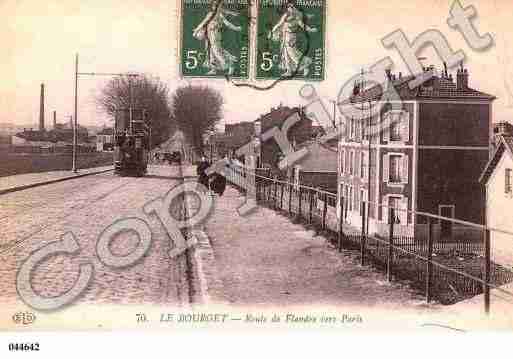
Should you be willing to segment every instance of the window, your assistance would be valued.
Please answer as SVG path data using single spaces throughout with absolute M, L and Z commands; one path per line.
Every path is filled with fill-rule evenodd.
M 384 118 L 386 127 L 383 133 L 383 138 L 384 142 L 405 142 L 409 141 L 410 137 L 410 121 L 408 112 L 402 111 L 391 110 L 384 115 Z
M 401 181 L 401 164 L 402 156 L 400 155 L 390 155 L 389 158 L 389 182 L 392 183 L 400 183 Z
M 401 153 L 386 153 L 383 158 L 383 181 L 390 184 L 405 184 L 409 182 L 409 158 L 407 154 Z
M 512 169 L 508 168 L 505 171 L 505 193 L 507 194 L 511 194 L 512 192 Z
M 390 141 L 401 141 L 401 123 L 398 121 L 392 121 L 390 125 Z

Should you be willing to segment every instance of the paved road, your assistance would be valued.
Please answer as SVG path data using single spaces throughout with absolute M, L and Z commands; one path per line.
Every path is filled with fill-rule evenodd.
M 98 303 L 141 303 L 178 304 L 187 302 L 187 284 L 184 278 L 185 266 L 184 258 L 170 259 L 168 255 L 171 243 L 161 224 L 156 217 L 149 218 L 143 214 L 142 208 L 145 203 L 165 194 L 171 187 L 179 183 L 179 168 L 174 166 L 152 166 L 146 178 L 116 177 L 110 172 L 7 194 L 0 196 L 0 302 L 17 302 L 15 279 L 17 270 L 30 253 L 47 243 L 58 240 L 65 232 L 73 232 L 82 250 L 75 256 L 56 256 L 43 263 L 34 273 L 33 288 L 43 296 L 55 296 L 71 288 L 78 275 L 77 270 L 79 264 L 89 261 L 95 266 L 95 278 L 79 302 Z M 152 246 L 145 258 L 134 266 L 121 270 L 114 270 L 107 267 L 98 260 L 95 250 L 97 239 L 102 231 L 115 221 L 128 217 L 139 217 L 147 221 L 152 231 Z M 116 237 L 111 247 L 114 254 L 125 255 L 137 248 L 138 240 L 134 233 L 126 232 Z

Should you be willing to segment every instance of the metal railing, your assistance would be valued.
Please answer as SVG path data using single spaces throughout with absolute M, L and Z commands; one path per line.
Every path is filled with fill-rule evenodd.
M 513 293 L 500 287 L 513 281 L 513 271 L 511 267 L 503 266 L 492 261 L 490 241 L 490 233 L 495 232 L 510 235 L 513 244 L 513 233 L 479 224 L 417 211 L 395 208 L 379 203 L 360 201 L 358 219 L 360 225 L 356 227 L 347 224 L 345 220 L 347 213 L 344 207 L 345 199 L 337 200 L 337 194 L 325 191 L 318 188 L 291 183 L 259 174 L 259 170 L 254 170 L 235 165 L 228 172 L 227 180 L 240 190 L 245 191 L 249 183 L 254 183 L 257 203 L 273 209 L 286 212 L 296 220 L 302 222 L 323 232 L 340 252 L 343 248 L 357 250 L 361 265 L 371 264 L 386 273 L 387 280 L 391 281 L 395 278 L 409 281 L 411 286 L 424 293 L 427 303 L 434 299 L 444 304 L 450 304 L 480 294 L 484 294 L 484 309 L 487 314 L 490 310 L 491 288 L 501 293 L 513 303 Z M 405 212 L 408 218 L 415 216 L 422 230 L 407 234 L 401 231 L 412 223 L 398 224 L 396 220 L 396 213 Z M 374 208 L 373 220 L 382 230 L 369 235 L 368 222 L 369 208 Z M 448 238 L 443 237 L 443 223 L 449 223 L 462 233 Z M 379 221 L 376 209 L 380 209 L 385 220 Z M 255 177 L 253 182 L 247 180 L 251 175 Z

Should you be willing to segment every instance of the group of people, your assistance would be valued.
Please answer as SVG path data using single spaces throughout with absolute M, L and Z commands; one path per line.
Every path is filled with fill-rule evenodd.
M 201 160 L 197 166 L 198 182 L 204 186 L 208 189 L 222 197 L 226 187 L 226 178 L 220 174 L 215 172 L 209 175 L 206 172 L 211 165 L 204 156 Z

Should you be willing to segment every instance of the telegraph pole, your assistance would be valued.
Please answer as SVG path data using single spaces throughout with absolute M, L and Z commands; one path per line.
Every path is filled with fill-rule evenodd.
M 75 174 L 78 172 L 76 159 L 77 155 L 77 135 L 78 127 L 77 129 L 78 123 L 77 116 L 78 110 L 77 112 L 78 102 L 78 52 L 75 57 L 75 79 L 74 102 L 74 110 L 73 133 L 73 143 L 72 166 L 72 170 Z
M 79 76 L 105 76 L 110 77 L 123 76 L 127 76 L 129 80 L 129 97 L 130 107 L 129 105 L 130 127 L 132 120 L 132 86 L 131 79 L 134 77 L 138 77 L 139 75 L 135 73 L 115 73 L 79 72 L 78 67 L 79 56 L 76 52 L 75 61 L 75 71 L 74 102 L 74 109 L 73 132 L 73 143 L 72 166 L 72 170 L 74 173 L 78 173 L 77 162 L 77 153 L 78 131 L 78 80 Z

